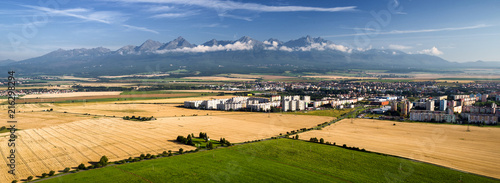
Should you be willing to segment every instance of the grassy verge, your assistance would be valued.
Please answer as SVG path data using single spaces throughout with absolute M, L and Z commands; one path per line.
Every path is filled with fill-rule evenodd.
M 118 165 L 71 174 L 41 181 L 46 183 L 59 182 L 185 182 L 327 182 L 459 182 L 500 182 L 497 180 L 433 165 L 380 154 L 350 150 L 334 146 L 287 139 L 276 139 L 212 150 L 133 163 Z

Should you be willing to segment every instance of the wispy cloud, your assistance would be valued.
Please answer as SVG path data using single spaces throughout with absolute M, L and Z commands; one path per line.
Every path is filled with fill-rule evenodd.
M 389 47 L 390 49 L 403 50 L 411 49 L 413 47 L 409 46 L 399 45 L 394 44 L 390 44 Z
M 333 35 L 321 36 L 324 37 L 347 37 L 351 36 L 370 35 L 387 35 L 400 34 L 421 33 L 437 32 L 448 31 L 467 30 L 472 29 L 476 29 L 490 27 L 493 25 L 478 24 L 480 25 L 469 26 L 463 27 L 451 27 L 447 28 L 429 29 L 409 30 L 395 30 L 384 32 L 374 32 L 372 31 L 364 33 L 346 34 L 337 35 Z
M 219 27 L 225 28 L 229 27 L 227 25 L 223 25 L 218 23 L 214 23 L 210 24 L 206 24 L 194 25 L 194 27 L 206 28 L 210 28 Z
M 168 11 L 175 10 L 175 8 L 171 6 L 154 6 L 149 8 L 148 7 L 148 11 L 155 12 L 163 12 Z
M 197 14 L 199 13 L 193 12 L 185 12 L 181 13 L 166 13 L 158 14 L 150 17 L 153 18 L 178 18 L 192 16 Z
M 249 17 L 241 16 L 234 15 L 225 13 L 219 13 L 218 16 L 222 18 L 225 17 L 229 18 L 242 20 L 249 21 L 253 21 L 253 18 Z
M 160 33 L 154 30 L 149 29 L 144 27 L 139 27 L 125 24 L 121 25 L 124 26 L 124 27 L 136 30 L 142 31 L 149 32 L 157 34 L 158 34 Z
M 112 16 L 109 16 L 104 13 L 97 14 L 93 15 L 85 15 L 75 14 L 84 12 L 86 13 L 91 11 L 87 9 L 84 9 L 80 8 L 74 9 L 58 10 L 45 7 L 34 6 L 26 5 L 22 5 L 22 6 L 33 9 L 45 12 L 53 16 L 67 16 L 76 18 L 88 21 L 93 21 L 108 24 L 112 23 L 108 19 Z M 101 16 L 106 16 L 104 17 L 99 17 Z
M 149 32 L 158 34 L 158 32 L 144 27 L 141 27 L 124 24 L 123 22 L 128 19 L 122 14 L 118 12 L 108 11 L 94 11 L 89 9 L 79 8 L 61 10 L 44 7 L 25 5 L 21 5 L 21 6 L 36 10 L 45 12 L 52 16 L 63 16 L 76 18 L 81 20 L 101 23 L 108 24 L 113 24 L 121 26 L 132 29 Z
M 261 12 L 289 12 L 306 11 L 329 12 L 352 11 L 356 10 L 356 6 L 335 7 L 327 8 L 318 7 L 296 6 L 272 6 L 254 3 L 245 3 L 232 1 L 210 0 L 192 0 L 188 1 L 184 0 L 125 0 L 119 2 L 140 3 L 145 3 L 168 4 L 186 5 L 193 6 L 198 6 L 218 10 L 245 10 Z M 117 0 L 111 0 L 114 1 L 119 1 Z

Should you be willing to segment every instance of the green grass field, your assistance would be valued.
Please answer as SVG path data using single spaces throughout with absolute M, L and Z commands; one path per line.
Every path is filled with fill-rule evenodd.
M 438 78 L 434 80 L 466 80 L 481 81 L 485 80 L 487 81 L 491 80 L 492 81 L 499 81 L 500 79 L 498 78 L 489 78 L 485 77 L 487 78 Z
M 195 145 L 195 147 L 204 148 L 206 148 L 208 144 L 208 142 L 205 142 L 205 140 L 201 138 L 192 138 L 192 140 Z M 217 147 L 221 146 L 222 144 L 218 141 L 214 140 L 210 140 L 210 142 L 212 142 L 214 148 Z
M 416 162 L 400 158 L 372 153 L 344 149 L 339 147 L 288 139 L 271 140 L 194 153 L 126 164 L 113 166 L 70 174 L 42 181 L 46 183 L 70 182 L 74 183 L 83 182 L 213 182 L 461 182 L 500 182 L 497 180 L 488 178 L 420 162 Z
M 342 114 L 348 113 L 355 110 L 355 108 L 351 109 L 337 109 L 319 110 L 305 111 L 287 112 L 284 114 L 306 115 L 325 116 L 335 117 L 339 118 Z

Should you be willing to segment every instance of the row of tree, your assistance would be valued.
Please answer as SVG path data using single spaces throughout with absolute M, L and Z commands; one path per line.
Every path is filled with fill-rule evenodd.
M 192 137 L 190 133 L 187 137 L 186 139 L 184 136 L 180 136 L 180 134 L 177 138 L 176 141 L 187 145 L 193 145 L 193 146 L 195 145 L 193 141 L 192 142 Z
M 313 138 L 310 138 L 309 142 L 320 143 L 320 144 L 333 145 L 335 146 L 336 145 L 335 141 L 333 144 L 327 141 L 326 143 L 323 138 L 321 138 L 318 140 L 319 139 L 315 137 L 311 137 Z M 360 151 L 365 151 L 365 149 L 361 149 L 358 147 L 350 147 L 345 144 L 344 144 L 340 147 L 347 149 L 355 150 Z
M 137 116 L 139 117 L 131 116 L 133 117 L 125 116 L 122 118 L 125 120 L 129 120 L 142 121 L 146 121 L 155 120 L 155 118 L 153 116 L 149 117 L 145 117 Z

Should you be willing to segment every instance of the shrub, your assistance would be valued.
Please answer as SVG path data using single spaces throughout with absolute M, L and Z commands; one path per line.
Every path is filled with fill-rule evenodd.
M 69 172 L 70 170 L 71 169 L 67 167 L 62 171 L 65 173 Z
M 47 177 L 47 173 L 43 173 L 41 176 L 41 178 L 43 178 Z
M 78 167 L 79 170 L 85 170 L 86 168 L 84 164 L 82 162 Z
M 299 139 L 299 135 L 297 134 L 295 137 L 295 139 Z
M 324 139 L 322 137 L 319 142 L 322 144 L 324 143 Z
M 102 156 L 100 160 L 99 161 L 100 164 L 104 166 L 108 163 L 108 158 L 106 156 Z
M 12 183 L 17 183 L 18 181 L 17 180 L 13 180 Z
M 53 176 L 55 173 L 55 171 L 51 170 L 48 175 L 51 176 Z
M 183 149 L 181 147 L 179 150 L 179 154 L 183 154 Z
M 29 181 L 33 180 L 33 176 L 30 176 L 26 179 Z
M 96 167 L 93 165 L 91 165 L 86 168 L 88 169 L 94 169 Z

